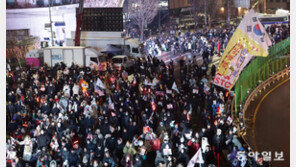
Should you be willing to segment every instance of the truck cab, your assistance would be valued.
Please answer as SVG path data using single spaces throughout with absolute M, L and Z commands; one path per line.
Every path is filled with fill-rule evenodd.
M 96 51 L 95 49 L 91 48 L 86 48 L 85 53 L 85 66 L 89 67 L 94 70 L 102 71 L 106 71 L 107 67 L 107 64 L 105 56 L 104 56 Z
M 129 70 L 127 69 L 131 69 L 134 64 L 134 60 L 130 58 L 126 55 L 119 55 L 115 56 L 111 59 L 112 63 L 114 69 L 119 70 L 119 71 L 123 69 L 123 68 Z
M 86 63 L 87 65 L 85 66 L 88 66 L 96 70 L 101 71 L 106 71 L 107 67 L 106 58 L 104 56 L 100 55 L 96 57 L 89 57 L 86 59 Z

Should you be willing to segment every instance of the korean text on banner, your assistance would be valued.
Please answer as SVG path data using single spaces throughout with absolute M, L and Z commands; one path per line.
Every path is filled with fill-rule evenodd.
M 252 58 L 253 56 L 249 54 L 248 54 L 246 49 L 242 50 L 240 50 L 240 52 L 234 57 L 232 62 L 228 65 L 230 65 L 230 67 L 226 72 L 225 76 L 221 75 L 220 73 L 216 73 L 215 77 L 213 82 L 214 82 L 215 85 L 222 87 L 228 90 L 231 90 L 238 78 L 240 73 Z

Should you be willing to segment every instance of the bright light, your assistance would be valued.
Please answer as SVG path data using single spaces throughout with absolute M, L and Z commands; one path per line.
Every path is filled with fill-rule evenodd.
M 135 8 L 139 6 L 141 6 L 137 3 L 134 3 L 131 5 Z
M 161 1 L 159 4 L 159 6 L 163 7 L 167 7 L 168 6 L 168 2 Z
M 241 7 L 238 7 L 239 12 L 241 9 Z
M 224 12 L 224 7 L 221 7 L 220 9 L 223 14 Z

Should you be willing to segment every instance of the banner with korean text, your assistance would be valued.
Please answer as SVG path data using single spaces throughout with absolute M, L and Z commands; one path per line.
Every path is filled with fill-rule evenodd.
M 229 90 L 233 87 L 241 72 L 244 68 L 249 62 L 253 56 L 260 56 L 264 57 L 268 56 L 268 47 L 272 44 L 264 28 L 258 19 L 254 10 L 252 8 L 244 18 L 232 36 L 224 52 L 220 61 L 219 66 L 214 79 L 213 83 L 216 85 Z
M 233 56 L 232 61 L 227 63 L 228 66 L 230 66 L 226 72 L 225 70 L 225 76 L 221 75 L 220 73 L 216 73 L 215 77 L 213 82 L 214 82 L 215 85 L 222 87 L 230 91 L 236 82 L 239 76 L 239 75 L 244 68 L 249 62 L 252 58 L 253 56 L 250 54 L 248 54 L 246 49 L 241 49 L 236 52 L 232 52 L 237 54 L 230 54 Z

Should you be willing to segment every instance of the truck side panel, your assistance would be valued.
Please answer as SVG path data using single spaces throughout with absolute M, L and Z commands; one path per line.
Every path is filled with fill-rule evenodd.
M 51 65 L 53 66 L 57 63 L 63 62 L 63 49 L 51 49 L 51 59 L 52 63 Z
M 73 53 L 73 49 L 64 49 L 63 52 L 64 52 L 63 61 L 69 68 L 71 66 L 73 61 L 74 61 Z
M 73 49 L 73 55 L 75 55 L 73 59 L 74 60 L 74 64 L 76 64 L 80 66 L 84 66 L 84 49 Z
M 51 50 L 44 50 L 44 64 L 47 64 L 50 68 L 52 64 L 51 63 Z

